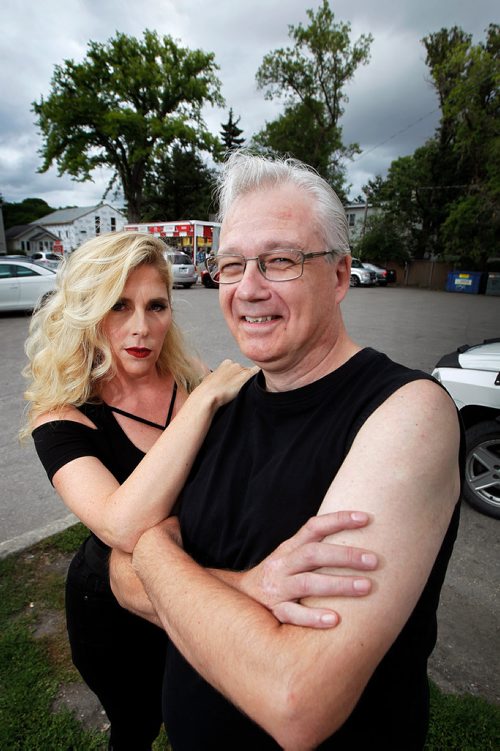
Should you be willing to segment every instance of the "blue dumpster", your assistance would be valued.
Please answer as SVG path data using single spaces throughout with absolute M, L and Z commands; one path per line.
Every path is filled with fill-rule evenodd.
M 482 282 L 483 272 L 469 272 L 455 271 L 453 272 L 449 272 L 446 285 L 446 291 L 453 292 L 458 292 L 472 294 L 478 294 L 480 290 L 481 280 Z

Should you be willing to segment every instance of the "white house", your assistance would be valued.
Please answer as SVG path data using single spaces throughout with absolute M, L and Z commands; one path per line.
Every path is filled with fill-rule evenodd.
M 58 236 L 56 235 L 46 227 L 41 227 L 37 221 L 32 223 L 23 225 L 17 225 L 8 229 L 5 233 L 8 253 L 17 253 L 29 255 L 36 251 L 54 251 L 54 246 L 58 241 Z
M 363 236 L 367 220 L 371 216 L 381 213 L 381 209 L 370 204 L 357 203 L 344 206 L 348 221 L 350 242 L 352 246 L 354 244 Z
M 123 229 L 127 220 L 124 214 L 107 203 L 101 203 L 95 206 L 88 207 L 60 209 L 37 220 L 36 224 L 44 227 L 57 236 L 62 244 L 62 251 L 71 252 L 78 248 L 85 241 L 96 236 L 101 233 L 119 231 Z

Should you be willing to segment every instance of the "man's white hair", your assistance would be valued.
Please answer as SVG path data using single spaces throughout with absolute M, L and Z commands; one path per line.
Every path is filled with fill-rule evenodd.
M 216 191 L 219 206 L 218 219 L 222 222 L 229 212 L 234 201 L 245 194 L 267 188 L 283 185 L 293 185 L 311 196 L 319 230 L 325 241 L 326 249 L 335 251 L 337 257 L 350 254 L 347 219 L 341 201 L 327 182 L 311 167 L 298 160 L 290 158 L 271 158 L 253 154 L 241 149 L 232 152 L 225 162 L 219 176 Z

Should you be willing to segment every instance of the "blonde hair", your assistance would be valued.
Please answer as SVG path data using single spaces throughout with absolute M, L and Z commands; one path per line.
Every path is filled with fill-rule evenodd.
M 101 383 L 112 378 L 115 373 L 111 351 L 102 326 L 104 318 L 120 297 L 131 272 L 139 266 L 146 264 L 156 268 L 164 281 L 170 303 L 173 278 L 171 268 L 164 254 L 165 246 L 162 241 L 141 233 L 121 232 L 103 234 L 85 243 L 66 260 L 58 275 L 56 290 L 34 313 L 25 347 L 29 362 L 22 374 L 31 380 L 24 397 L 29 401 L 26 425 L 21 431 L 21 438 L 30 434 L 34 421 L 40 414 L 72 405 L 77 407 L 88 401 L 99 401 L 99 388 Z M 177 383 L 190 393 L 202 378 L 201 366 L 187 354 L 181 331 L 172 319 L 157 364 L 158 371 L 162 374 L 171 373 Z

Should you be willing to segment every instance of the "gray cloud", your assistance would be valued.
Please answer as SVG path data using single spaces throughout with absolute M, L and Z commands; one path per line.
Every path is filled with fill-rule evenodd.
M 288 46 L 288 24 L 307 23 L 305 7 L 317 7 L 320 0 L 255 0 L 244 5 L 228 0 L 142 0 L 141 4 L 127 0 L 66 0 L 65 4 L 52 0 L 39 3 L 34 0 L 7 0 L 2 9 L 2 36 L 0 42 L 0 68 L 3 72 L 2 98 L 0 102 L 0 190 L 7 201 L 37 195 L 53 205 L 90 204 L 99 201 L 109 176 L 103 171 L 95 176 L 94 183 L 76 183 L 65 177 L 58 177 L 55 168 L 40 176 L 36 171 L 41 162 L 37 154 L 41 144 L 30 109 L 32 101 L 48 94 L 55 65 L 69 58 L 82 60 L 89 40 L 104 41 L 119 31 L 139 37 L 146 27 L 172 36 L 188 46 L 215 52 L 227 105 L 223 110 L 206 110 L 207 124 L 217 133 L 230 105 L 241 118 L 240 124 L 247 138 L 280 112 L 281 104 L 267 101 L 256 88 L 255 75 L 264 55 L 275 48 Z M 480 40 L 488 23 L 498 21 L 498 4 L 492 0 L 475 0 L 474 4 L 451 0 L 398 0 L 360 0 L 356 3 L 338 0 L 333 5 L 337 20 L 352 22 L 352 40 L 369 31 L 375 38 L 369 65 L 358 70 L 347 91 L 349 97 L 342 123 L 345 142 L 357 141 L 365 153 L 348 167 L 354 196 L 369 177 L 385 172 L 394 158 L 411 153 L 434 133 L 440 113 L 428 114 L 438 106 L 428 80 L 422 36 L 457 24 Z

